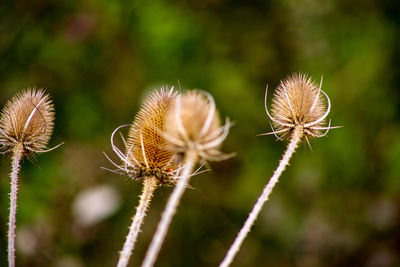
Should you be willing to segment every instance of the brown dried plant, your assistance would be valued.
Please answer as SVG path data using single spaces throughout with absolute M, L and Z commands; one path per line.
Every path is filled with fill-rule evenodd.
M 143 189 L 140 198 L 139 205 L 133 218 L 131 226 L 119 258 L 118 265 L 120 267 L 128 265 L 130 257 L 133 251 L 142 224 L 153 195 L 154 190 L 159 186 L 166 185 L 174 185 L 177 181 L 181 169 L 179 163 L 175 160 L 174 153 L 169 150 L 167 142 L 161 133 L 165 130 L 165 118 L 166 112 L 170 109 L 174 102 L 177 94 L 173 89 L 169 90 L 163 88 L 159 91 L 155 91 L 146 98 L 141 108 L 132 125 L 123 125 L 117 128 L 113 133 L 111 137 L 111 142 L 113 150 L 122 161 L 122 165 L 118 165 L 113 162 L 107 157 L 117 168 L 116 172 L 127 175 L 136 180 L 143 182 Z M 125 154 L 114 144 L 114 137 L 121 127 L 131 126 L 127 140 L 123 139 L 125 147 Z
M 324 126 L 325 120 L 329 113 L 331 105 L 329 98 L 326 93 L 321 90 L 322 80 L 319 86 L 310 78 L 304 74 L 294 74 L 282 82 L 276 90 L 272 101 L 272 116 L 269 112 L 267 106 L 267 97 L 268 87 L 266 88 L 265 99 L 265 109 L 268 116 L 272 122 L 271 126 L 272 132 L 261 135 L 274 134 L 279 140 L 286 139 L 290 141 L 284 154 L 277 168 L 258 199 L 247 219 L 230 248 L 220 266 L 225 267 L 229 266 L 232 262 L 240 247 L 258 216 L 264 204 L 268 199 L 280 176 L 288 164 L 298 145 L 303 138 L 309 143 L 309 138 L 322 137 L 326 135 L 329 130 L 337 127 L 331 127 L 329 122 L 328 126 Z M 327 107 L 321 97 L 321 92 L 325 97 Z M 276 126 L 276 130 L 272 127 Z
M 2 117 L 0 123 L 0 142 L 2 146 L 2 151 L 6 153 L 14 151 L 18 144 L 22 145 L 22 152 L 25 156 L 32 157 L 36 153 L 46 152 L 46 146 L 52 134 L 54 126 L 54 107 L 48 95 L 45 94 L 44 90 L 29 89 L 14 96 L 6 105 L 2 112 Z
M 274 96 L 272 106 L 272 115 L 270 115 L 266 106 L 265 107 L 267 113 L 273 124 L 276 128 L 276 132 L 272 127 L 272 133 L 280 135 L 280 139 L 291 139 L 295 131 L 296 127 L 301 127 L 306 140 L 309 144 L 309 137 L 322 137 L 326 135 L 329 129 L 331 129 L 329 120 L 328 126 L 324 128 L 325 120 L 330 111 L 330 101 L 328 96 L 321 90 L 322 82 L 322 78 L 319 86 L 309 77 L 304 74 L 294 74 L 279 85 Z M 321 93 L 326 97 L 327 104 L 326 108 L 322 98 L 319 97 Z M 325 133 L 320 132 L 325 129 Z
M 184 154 L 191 150 L 199 157 L 205 160 L 223 160 L 232 156 L 221 153 L 219 149 L 221 144 L 225 139 L 229 133 L 230 123 L 227 118 L 225 125 L 222 126 L 216 108 L 214 100 L 210 94 L 204 91 L 197 90 L 193 90 L 187 92 L 177 99 L 174 109 L 167 113 L 166 120 L 166 130 L 164 134 L 170 145 L 170 150 L 179 154 Z
M 189 91 L 177 97 L 174 107 L 168 110 L 165 119 L 165 132 L 162 134 L 169 143 L 169 149 L 174 153 L 183 156 L 183 167 L 182 174 L 169 199 L 157 229 L 147 253 L 142 266 L 146 267 L 153 266 L 169 227 L 178 205 L 186 187 L 188 186 L 189 178 L 194 175 L 192 172 L 194 166 L 199 159 L 208 160 L 222 160 L 231 157 L 233 154 L 223 154 L 219 149 L 222 143 L 228 135 L 230 127 L 230 123 L 227 118 L 226 124 L 222 127 L 216 108 L 214 100 L 210 94 L 206 92 L 198 90 Z
M 18 181 L 18 175 L 20 167 L 20 163 L 24 156 L 33 159 L 35 154 L 50 151 L 57 147 L 46 150 L 46 146 L 52 134 L 54 126 L 54 107 L 50 98 L 43 90 L 28 89 L 14 96 L 6 105 L 1 114 L 0 127 L 0 142 L 2 153 L 12 153 L 12 169 L 10 174 L 11 182 L 10 207 L 8 241 L 8 256 L 9 266 L 15 266 L 15 238 L 16 216 L 17 203 Z

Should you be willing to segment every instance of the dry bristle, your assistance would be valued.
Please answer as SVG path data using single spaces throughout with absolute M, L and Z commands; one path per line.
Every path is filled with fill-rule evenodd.
M 274 94 L 271 114 L 273 118 L 273 123 L 276 128 L 276 132 L 282 132 L 281 137 L 290 138 L 295 126 L 302 125 L 306 135 L 315 136 L 320 135 L 320 129 L 325 122 L 324 118 L 317 123 L 312 125 L 314 127 L 307 127 L 308 124 L 315 122 L 324 117 L 326 110 L 321 91 L 319 93 L 319 86 L 310 78 L 304 74 L 294 74 L 280 83 Z
M 159 179 L 160 184 L 168 184 L 174 182 L 169 180 L 171 170 L 175 170 L 177 168 L 176 164 L 173 160 L 174 154 L 167 149 L 167 142 L 161 134 L 165 130 L 164 120 L 167 110 L 172 106 L 176 96 L 176 92 L 162 88 L 160 91 L 156 91 L 150 94 L 145 100 L 143 106 L 136 117 L 130 130 L 128 135 L 126 151 L 126 157 L 130 164 L 136 166 L 138 169 L 136 176 L 148 176 L 153 175 Z
M 12 150 L 17 143 L 23 144 L 24 153 L 27 155 L 31 155 L 36 152 L 44 152 L 47 144 L 52 134 L 54 126 L 54 105 L 44 90 L 28 89 L 26 91 L 16 94 L 6 105 L 1 114 L 0 130 L 0 142 L 3 146 L 3 150 L 7 152 Z
M 189 149 L 195 150 L 199 156 L 205 159 L 215 160 L 224 158 L 224 156 L 219 150 L 220 145 L 225 138 L 229 127 L 221 127 L 221 123 L 213 99 L 208 93 L 201 91 L 189 91 L 178 97 L 174 108 L 169 110 L 166 116 L 166 129 L 165 133 L 166 137 L 170 143 L 171 150 L 178 153 L 183 153 Z

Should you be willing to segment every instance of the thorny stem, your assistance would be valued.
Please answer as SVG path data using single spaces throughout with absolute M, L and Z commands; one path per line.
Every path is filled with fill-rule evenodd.
M 244 240 L 248 234 L 251 228 L 258 216 L 265 202 L 268 200 L 269 196 L 283 171 L 284 171 L 296 149 L 300 141 L 303 136 L 303 126 L 301 125 L 296 126 L 294 131 L 290 142 L 278 166 L 273 175 L 265 187 L 262 193 L 258 199 L 247 219 L 245 223 L 241 229 L 234 242 L 231 246 L 224 259 L 219 266 L 222 267 L 227 267 L 231 264 L 233 260 L 240 248 Z
M 136 213 L 132 219 L 132 223 L 128 234 L 122 250 L 120 254 L 119 260 L 117 266 L 118 267 L 125 267 L 128 265 L 131 254 L 134 249 L 135 243 L 148 208 L 152 199 L 153 193 L 157 186 L 157 181 L 155 177 L 146 177 L 144 181 L 142 192 L 140 198 L 139 205 L 137 208 Z
M 144 260 L 141 267 L 152 267 L 155 262 L 164 240 L 168 229 L 174 215 L 176 213 L 177 207 L 184 192 L 188 184 L 190 176 L 196 161 L 197 157 L 196 153 L 193 151 L 188 151 L 185 157 L 185 162 L 183 171 L 181 176 L 174 190 L 169 199 L 158 226 Z
M 15 242 L 16 216 L 17 204 L 18 182 L 18 175 L 20 168 L 20 163 L 23 156 L 23 147 L 21 143 L 17 143 L 13 149 L 12 164 L 12 169 L 10 174 L 11 180 L 10 204 L 9 222 L 8 241 L 8 257 L 9 267 L 15 267 Z

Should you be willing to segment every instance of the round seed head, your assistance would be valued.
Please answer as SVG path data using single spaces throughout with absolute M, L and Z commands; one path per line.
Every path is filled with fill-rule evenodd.
M 175 184 L 174 180 L 178 166 L 174 159 L 174 153 L 167 149 L 167 140 L 161 135 L 165 128 L 165 116 L 167 111 L 173 104 L 176 97 L 176 92 L 162 88 L 160 91 L 156 91 L 150 94 L 145 100 L 141 109 L 135 118 L 129 132 L 126 144 L 126 158 L 130 165 L 134 166 L 136 179 L 149 176 L 153 176 L 157 178 L 160 185 L 165 184 Z
M 275 128 L 274 133 L 279 133 L 281 138 L 290 138 L 296 126 L 302 126 L 305 136 L 317 137 L 321 136 L 321 130 L 330 127 L 322 127 L 325 123 L 325 119 L 329 112 L 329 99 L 326 94 L 322 91 L 320 87 L 311 78 L 304 74 L 294 74 L 283 81 L 282 81 L 275 91 L 272 102 L 271 119 Z M 328 107 L 327 109 L 322 98 L 322 94 L 326 96 L 328 103 Z
M 6 105 L 1 114 L 0 127 L 0 142 L 4 151 L 7 152 L 11 151 L 17 143 L 22 144 L 24 150 L 23 152 L 27 155 L 32 155 L 37 152 L 44 152 L 52 134 L 54 126 L 54 105 L 50 99 L 49 95 L 45 94 L 44 90 L 29 89 L 27 90 L 16 94 Z
M 224 126 L 221 127 L 221 123 L 217 111 L 215 107 L 215 103 L 211 95 L 203 91 L 197 91 L 195 90 L 186 92 L 177 98 L 174 108 L 170 109 L 167 114 L 165 120 L 166 127 L 165 134 L 166 138 L 170 143 L 170 149 L 176 153 L 184 153 L 190 149 L 196 151 L 199 156 L 205 159 L 214 160 L 220 160 L 227 157 L 219 151 L 220 146 L 228 134 L 229 128 L 229 122 Z

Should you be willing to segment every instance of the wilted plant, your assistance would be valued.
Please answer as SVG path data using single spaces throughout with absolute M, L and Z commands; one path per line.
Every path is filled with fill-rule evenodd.
M 281 174 L 289 163 L 289 161 L 301 140 L 305 139 L 309 145 L 309 138 L 322 137 L 326 135 L 329 130 L 338 127 L 330 127 L 330 120 L 327 126 L 323 126 L 330 111 L 331 104 L 329 98 L 326 93 L 321 90 L 322 80 L 319 86 L 305 74 L 294 74 L 279 84 L 273 98 L 272 109 L 272 116 L 269 112 L 267 106 L 267 97 L 268 87 L 266 88 L 265 99 L 265 109 L 267 114 L 271 121 L 272 132 L 262 135 L 274 134 L 279 140 L 286 139 L 290 141 L 284 154 L 277 168 L 261 194 L 236 238 L 225 257 L 220 266 L 225 267 L 231 264 L 240 247 L 258 216 L 264 204 L 268 199 Z M 326 108 L 324 102 L 320 97 L 321 93 L 326 97 L 327 106 Z M 276 130 L 272 127 L 272 123 L 276 128 Z
M 43 90 L 28 89 L 28 90 L 17 94 L 7 103 L 1 114 L 0 127 L 0 142 L 2 153 L 12 153 L 12 167 L 10 175 L 11 181 L 10 206 L 8 240 L 8 260 L 11 267 L 15 266 L 15 239 L 16 217 L 17 202 L 18 182 L 18 176 L 20 168 L 20 162 L 25 156 L 30 159 L 34 158 L 35 153 L 40 153 L 47 152 L 56 148 L 46 150 L 46 146 L 52 134 L 54 126 L 54 107 L 50 98 Z
M 131 226 L 119 258 L 118 267 L 127 266 L 138 236 L 142 224 L 153 195 L 154 190 L 159 186 L 166 185 L 175 185 L 180 172 L 179 162 L 175 162 L 174 153 L 168 149 L 167 141 L 161 134 L 165 129 L 165 118 L 167 110 L 173 105 L 177 94 L 172 87 L 169 91 L 163 88 L 159 91 L 156 91 L 150 94 L 145 100 L 142 107 L 131 126 L 127 140 L 123 139 L 125 147 L 125 154 L 114 144 L 114 137 L 118 130 L 129 125 L 123 125 L 117 128 L 113 133 L 111 137 L 111 143 L 114 151 L 122 161 L 121 166 L 114 163 L 110 160 L 118 169 L 117 172 L 126 174 L 135 180 L 143 182 L 143 186 L 142 193 L 140 197 L 139 205 L 133 218 Z
M 222 160 L 232 156 L 221 153 L 219 147 L 228 135 L 230 123 L 227 118 L 225 125 L 221 126 L 214 100 L 209 93 L 202 91 L 189 91 L 177 97 L 174 107 L 168 110 L 165 119 L 165 129 L 163 135 L 169 143 L 169 148 L 172 153 L 183 156 L 183 167 L 182 174 L 169 199 L 156 232 L 149 248 L 142 266 L 146 267 L 153 266 L 154 264 L 168 229 L 184 191 L 187 186 L 193 170 L 194 166 L 199 159 L 206 160 Z

